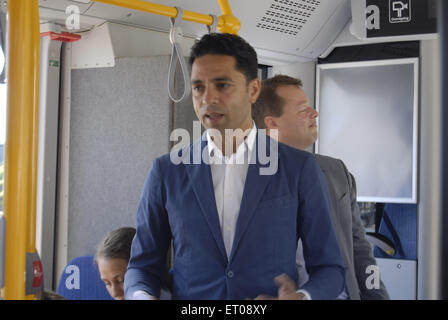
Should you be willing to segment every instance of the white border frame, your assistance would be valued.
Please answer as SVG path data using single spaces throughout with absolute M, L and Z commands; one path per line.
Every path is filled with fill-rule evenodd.
M 418 123 L 419 119 L 418 115 L 419 99 L 419 58 L 405 58 L 401 59 L 375 60 L 356 62 L 333 63 L 325 64 L 316 64 L 316 110 L 320 112 L 320 78 L 321 70 L 348 68 L 355 68 L 377 66 L 394 65 L 411 64 L 414 68 L 414 86 L 413 109 L 413 141 L 412 145 L 413 149 L 412 154 L 412 194 L 410 198 L 394 197 L 369 197 L 357 196 L 357 202 L 372 202 L 395 203 L 417 203 L 417 189 L 418 143 Z M 315 145 L 315 153 L 319 153 L 319 139 L 317 139 Z M 318 129 L 320 132 L 320 117 L 317 118 Z

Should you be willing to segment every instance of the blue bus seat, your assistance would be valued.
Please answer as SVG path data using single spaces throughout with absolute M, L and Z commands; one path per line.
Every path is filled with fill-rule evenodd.
M 57 293 L 70 300 L 113 300 L 113 299 L 108 292 L 103 281 L 101 280 L 97 265 L 94 263 L 93 256 L 81 256 L 70 261 L 64 269 L 60 278 Z
M 392 241 L 396 249 L 396 253 L 392 256 L 389 256 L 377 247 L 374 248 L 374 256 L 380 258 L 389 258 L 409 260 L 417 260 L 417 204 L 402 204 L 388 203 L 385 207 L 383 217 L 379 229 L 379 233 L 388 238 Z

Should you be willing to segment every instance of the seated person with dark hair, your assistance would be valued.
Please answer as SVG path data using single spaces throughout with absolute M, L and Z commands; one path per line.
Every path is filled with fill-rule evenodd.
M 114 300 L 124 300 L 124 276 L 126 272 L 128 263 L 130 256 L 131 246 L 136 230 L 135 228 L 129 227 L 124 227 L 111 231 L 99 244 L 94 259 L 97 264 L 101 278 L 104 282 L 109 293 Z
M 123 227 L 110 232 L 98 245 L 94 260 L 98 265 L 100 275 L 106 286 L 106 289 L 114 300 L 124 300 L 124 277 L 126 273 L 131 251 L 132 241 L 136 233 L 136 229 L 132 227 Z M 163 285 L 161 299 L 171 299 L 170 289 L 169 289 L 168 285 Z M 166 271 L 165 278 L 166 283 L 170 283 L 170 275 Z

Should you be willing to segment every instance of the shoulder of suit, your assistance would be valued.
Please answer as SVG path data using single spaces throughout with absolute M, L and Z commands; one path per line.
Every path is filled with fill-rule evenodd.
M 322 166 L 329 167 L 327 166 L 335 167 L 333 166 L 341 167 L 345 167 L 345 165 L 342 160 L 328 156 L 323 155 L 319 154 L 314 154 L 314 156 L 321 167 Z
M 339 159 L 327 156 L 316 154 L 314 155 L 320 167 L 326 176 L 336 178 L 340 181 L 346 181 L 350 186 L 351 184 L 350 172 L 343 161 Z
M 279 150 L 280 152 L 284 152 L 286 154 L 291 154 L 291 155 L 303 158 L 307 158 L 312 157 L 312 153 L 292 147 L 283 143 L 278 142 Z
M 349 172 L 347 167 L 344 162 L 340 159 L 318 154 L 314 154 L 315 157 L 318 163 L 322 170 L 326 172 L 330 172 L 334 174 L 337 172 L 343 173 L 346 177 L 346 179 L 349 179 L 349 176 L 350 172 Z

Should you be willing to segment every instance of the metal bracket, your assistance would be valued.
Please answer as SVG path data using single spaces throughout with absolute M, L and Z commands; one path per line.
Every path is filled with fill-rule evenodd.
M 211 26 L 207 25 L 207 28 L 209 32 L 209 34 L 211 33 L 215 33 L 218 25 L 218 17 L 215 15 L 209 15 L 212 16 L 213 20 L 213 22 Z

